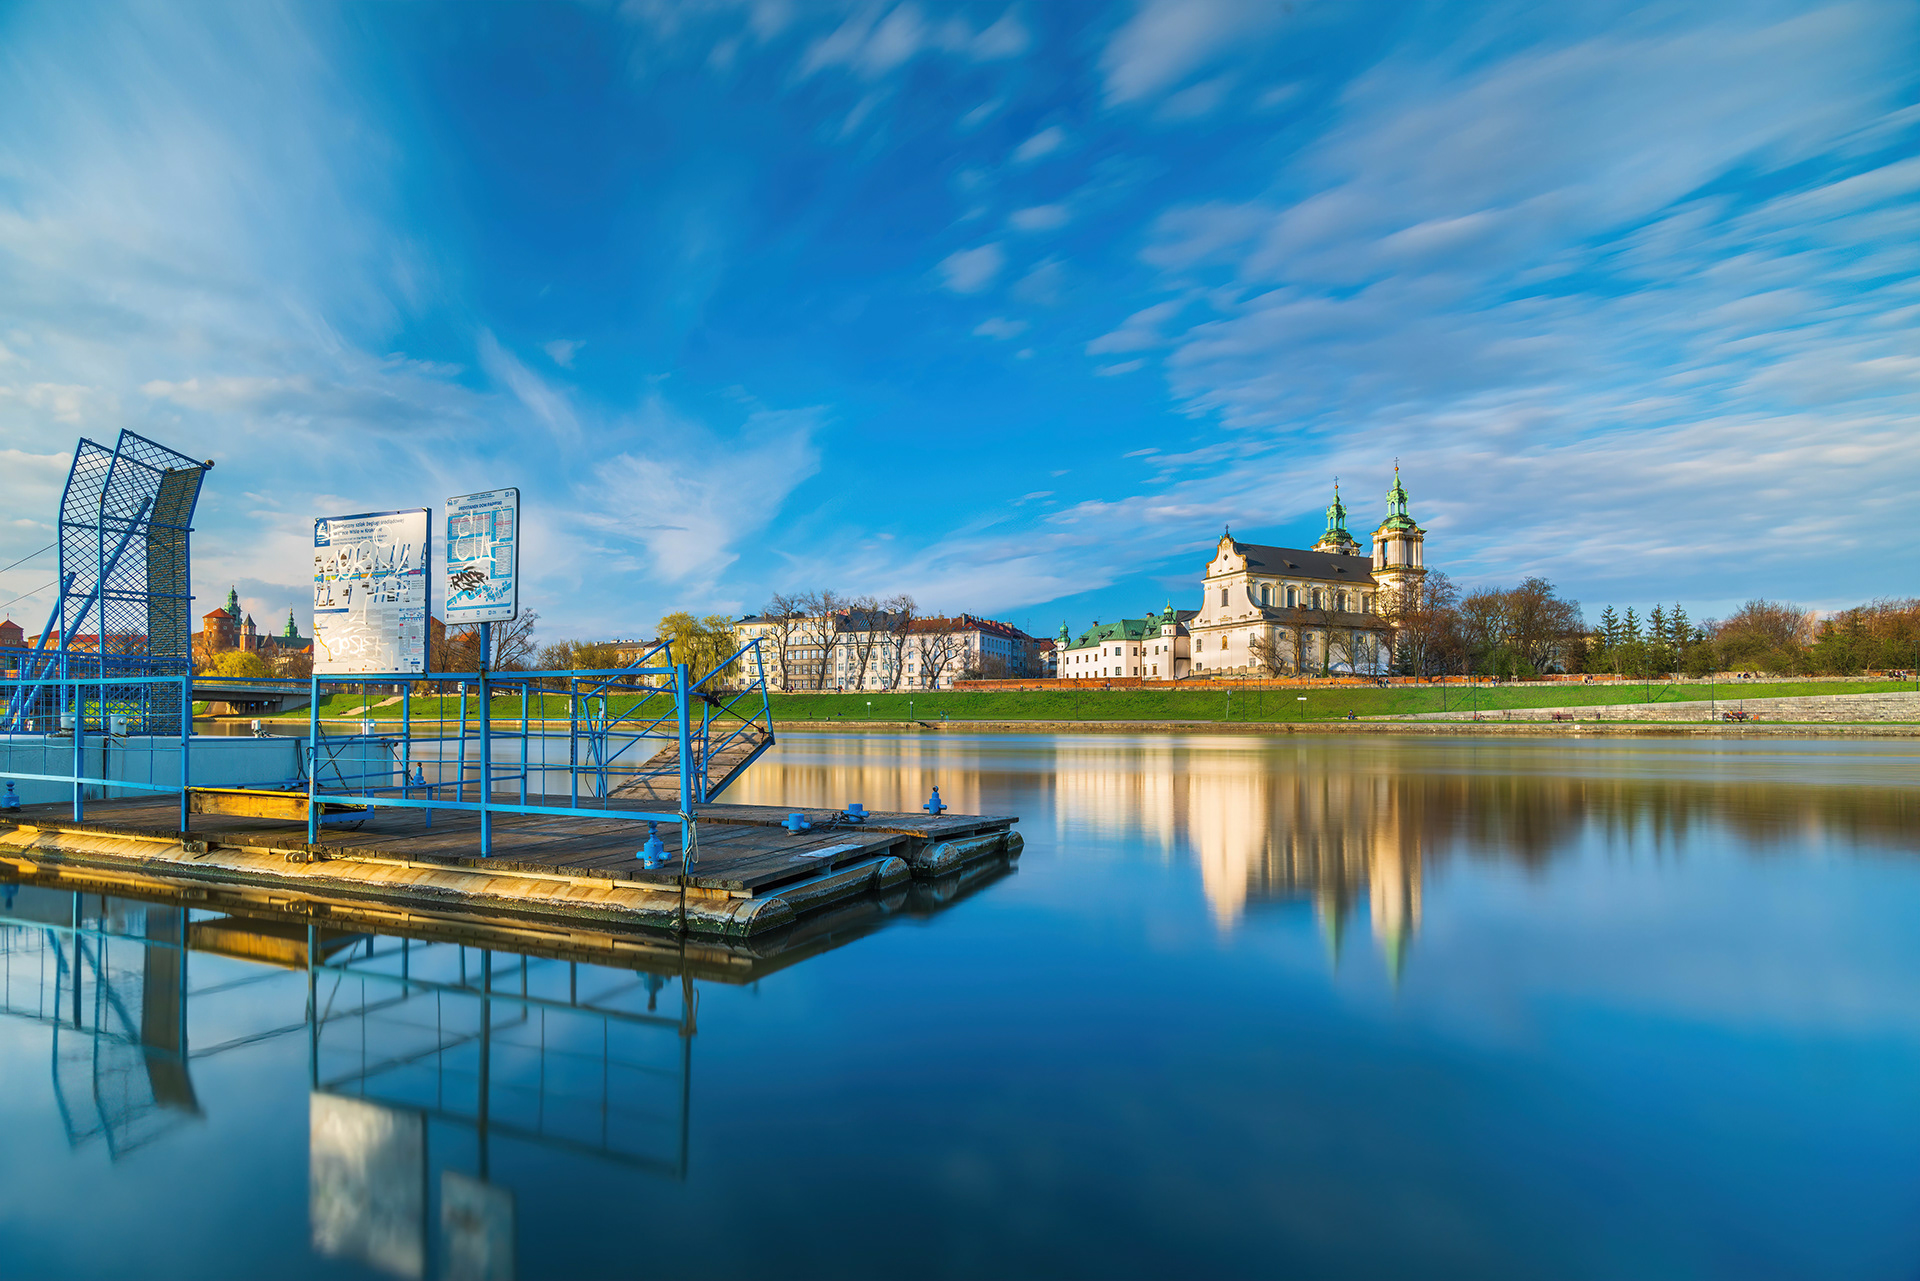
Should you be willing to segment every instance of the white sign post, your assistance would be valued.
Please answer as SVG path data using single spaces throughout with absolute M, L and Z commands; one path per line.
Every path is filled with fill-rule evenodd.
M 517 615 L 519 489 L 508 488 L 448 498 L 446 506 L 446 553 L 445 622 L 450 626 L 513 620 Z
M 427 665 L 430 545 L 430 514 L 427 508 L 316 519 L 314 530 L 313 600 L 316 674 L 376 674 L 425 672 Z

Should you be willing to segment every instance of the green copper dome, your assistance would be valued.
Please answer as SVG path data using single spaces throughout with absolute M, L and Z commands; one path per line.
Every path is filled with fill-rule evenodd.
M 1397 462 L 1395 463 L 1394 482 L 1387 499 L 1387 516 L 1379 529 L 1405 530 L 1418 531 L 1418 527 L 1408 513 L 1408 496 L 1401 479 Z

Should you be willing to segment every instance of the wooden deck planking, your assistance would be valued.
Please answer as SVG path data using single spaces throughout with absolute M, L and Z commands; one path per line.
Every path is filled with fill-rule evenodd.
M 649 871 L 635 857 L 647 834 L 638 822 L 589 817 L 494 815 L 492 856 L 478 855 L 479 815 L 441 812 L 429 829 L 416 811 L 375 809 L 353 829 L 330 825 L 322 826 L 318 845 L 328 853 L 444 863 L 495 870 L 593 876 L 671 888 L 680 884 L 678 825 L 663 825 L 660 832 L 667 865 Z M 703 806 L 699 858 L 688 881 L 698 888 L 748 894 L 880 855 L 900 843 L 900 834 L 877 826 L 820 827 L 797 836 L 769 821 L 728 823 Z M 307 853 L 303 824 L 237 815 L 196 815 L 186 838 Z M 93 801 L 83 829 L 177 835 L 178 805 L 168 800 Z M 65 805 L 48 805 L 23 809 L 15 821 L 49 827 L 72 827 Z M 816 851 L 837 845 L 852 847 L 822 859 Z

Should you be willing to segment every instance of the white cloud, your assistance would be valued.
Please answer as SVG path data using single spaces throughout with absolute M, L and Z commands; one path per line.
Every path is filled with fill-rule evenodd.
M 557 366 L 571 369 L 576 355 L 585 344 L 580 340 L 554 340 L 543 344 L 542 348 Z
M 973 331 L 974 335 L 1002 340 L 1011 339 L 1026 331 L 1029 327 L 1029 321 L 992 317 L 980 323 Z
M 1145 362 L 1139 358 L 1102 366 L 1096 367 L 1094 373 L 1098 376 L 1105 377 L 1118 376 L 1137 371 L 1144 367 Z
M 1284 15 L 1283 7 L 1268 0 L 1143 0 L 1132 19 L 1117 31 L 1102 55 L 1106 100 L 1114 106 L 1161 94 L 1241 44 L 1270 30 Z
M 984 29 L 975 32 L 958 16 L 941 22 L 930 21 L 915 3 L 902 3 L 881 15 L 879 8 L 866 8 L 851 14 L 832 33 L 814 40 L 801 59 L 799 73 L 803 78 L 830 67 L 843 67 L 869 80 L 886 75 L 922 53 L 940 52 L 972 62 L 990 62 L 1017 56 L 1027 50 L 1031 37 L 1012 8 Z
M 1160 331 L 1160 327 L 1177 316 L 1186 306 L 1185 300 L 1169 300 L 1143 309 L 1128 317 L 1121 327 L 1089 342 L 1086 347 L 1087 354 L 1117 353 L 1144 350 L 1165 345 L 1168 340 Z
M 583 485 L 577 497 L 587 521 L 613 548 L 638 543 L 645 553 L 645 570 L 673 584 L 699 579 L 708 585 L 739 558 L 739 549 L 768 526 L 792 490 L 818 471 L 820 457 L 812 439 L 821 419 L 820 411 L 761 411 L 750 416 L 741 431 L 728 438 L 677 412 L 657 397 L 647 403 L 627 433 L 647 443 L 644 449 L 617 454 L 596 466 L 593 484 Z M 716 471 L 704 460 L 724 456 L 727 466 Z
M 1008 222 L 1016 230 L 1024 232 L 1039 232 L 1056 229 L 1066 224 L 1072 215 L 1064 204 L 1047 204 L 1019 209 L 1009 215 Z
M 1031 136 L 1018 146 L 1012 154 L 1012 160 L 1018 164 L 1029 164 L 1060 149 L 1067 141 L 1066 131 L 1058 126 L 1049 126 Z
M 955 252 L 938 264 L 945 287 L 954 292 L 965 294 L 976 293 L 988 287 L 998 275 L 1004 265 L 1005 255 L 999 243 L 989 243 L 972 249 Z
M 482 369 L 513 393 L 515 397 L 554 437 L 567 444 L 577 444 L 581 437 L 580 424 L 569 402 L 497 342 L 491 332 L 483 330 L 479 337 L 479 356 Z

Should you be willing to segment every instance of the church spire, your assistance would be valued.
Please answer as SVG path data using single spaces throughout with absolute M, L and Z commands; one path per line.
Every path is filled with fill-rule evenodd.
M 1327 551 L 1351 554 L 1358 550 L 1357 542 L 1346 528 L 1346 509 L 1340 498 L 1338 479 L 1335 478 L 1333 500 L 1326 510 L 1326 531 L 1315 547 L 1315 551 Z
M 1332 537 L 1345 534 L 1346 510 L 1339 496 L 1339 483 L 1336 477 L 1334 482 L 1333 501 L 1326 510 L 1327 520 L 1327 536 Z

